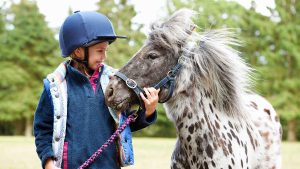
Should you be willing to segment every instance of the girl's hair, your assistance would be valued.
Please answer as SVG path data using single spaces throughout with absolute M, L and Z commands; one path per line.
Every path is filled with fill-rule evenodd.
M 76 68 L 82 73 L 88 77 L 90 77 L 89 70 L 90 72 L 90 69 L 86 67 L 86 65 L 81 62 L 78 62 L 79 59 L 74 52 L 72 52 L 69 57 L 71 58 L 71 60 L 70 64 Z

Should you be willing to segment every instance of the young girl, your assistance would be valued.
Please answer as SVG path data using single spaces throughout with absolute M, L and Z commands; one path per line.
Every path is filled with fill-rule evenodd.
M 56 168 L 73 169 L 77 168 L 97 150 L 114 132 L 118 114 L 114 114 L 105 104 L 104 97 L 104 90 L 112 73 L 110 68 L 104 64 L 106 57 L 106 52 L 110 44 L 118 38 L 124 38 L 120 36 L 116 36 L 110 20 L 105 16 L 96 12 L 76 12 L 65 19 L 61 27 L 59 38 L 60 46 L 63 58 L 68 56 L 72 59 L 61 64 L 54 73 L 48 75 L 44 82 L 44 89 L 42 93 L 35 113 L 34 122 L 34 128 L 35 142 L 38 155 L 41 160 L 43 168 L 50 169 Z M 153 88 L 145 88 L 146 97 L 141 93 L 145 106 L 146 112 L 140 111 L 136 120 L 130 126 L 131 130 L 134 131 L 141 129 L 153 123 L 156 119 L 156 108 L 158 100 L 158 91 Z M 118 152 L 117 145 L 109 145 L 103 152 L 89 167 L 97 169 L 119 169 L 118 160 Z

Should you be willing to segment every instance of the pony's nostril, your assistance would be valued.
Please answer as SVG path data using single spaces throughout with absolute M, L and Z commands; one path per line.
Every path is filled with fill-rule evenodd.
M 111 86 L 107 91 L 107 96 L 109 97 L 113 96 L 113 88 Z

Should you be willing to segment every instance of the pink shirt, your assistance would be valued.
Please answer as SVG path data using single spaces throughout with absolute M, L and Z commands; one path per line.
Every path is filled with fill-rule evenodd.
M 103 65 L 101 63 L 95 70 L 91 77 L 89 79 L 90 82 L 94 91 L 94 93 L 96 92 L 97 84 L 99 81 L 99 77 L 100 79 L 99 74 L 101 71 Z

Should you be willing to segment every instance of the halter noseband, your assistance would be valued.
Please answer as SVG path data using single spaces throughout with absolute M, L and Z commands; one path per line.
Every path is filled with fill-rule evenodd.
M 167 98 L 161 101 L 158 102 L 163 103 L 164 103 L 168 101 L 171 97 L 173 94 L 175 86 L 175 78 L 182 66 L 182 62 L 186 59 L 181 56 L 178 60 L 178 63 L 174 66 L 171 69 L 164 78 L 153 86 L 156 89 L 158 89 L 162 87 L 169 88 L 169 90 Z M 135 80 L 129 78 L 124 74 L 118 71 L 114 75 L 122 79 L 126 84 L 128 88 L 132 89 L 138 98 L 139 99 L 139 103 L 142 109 L 145 110 L 144 103 L 140 95 L 140 93 L 143 93 L 145 96 L 145 91 L 137 84 Z

